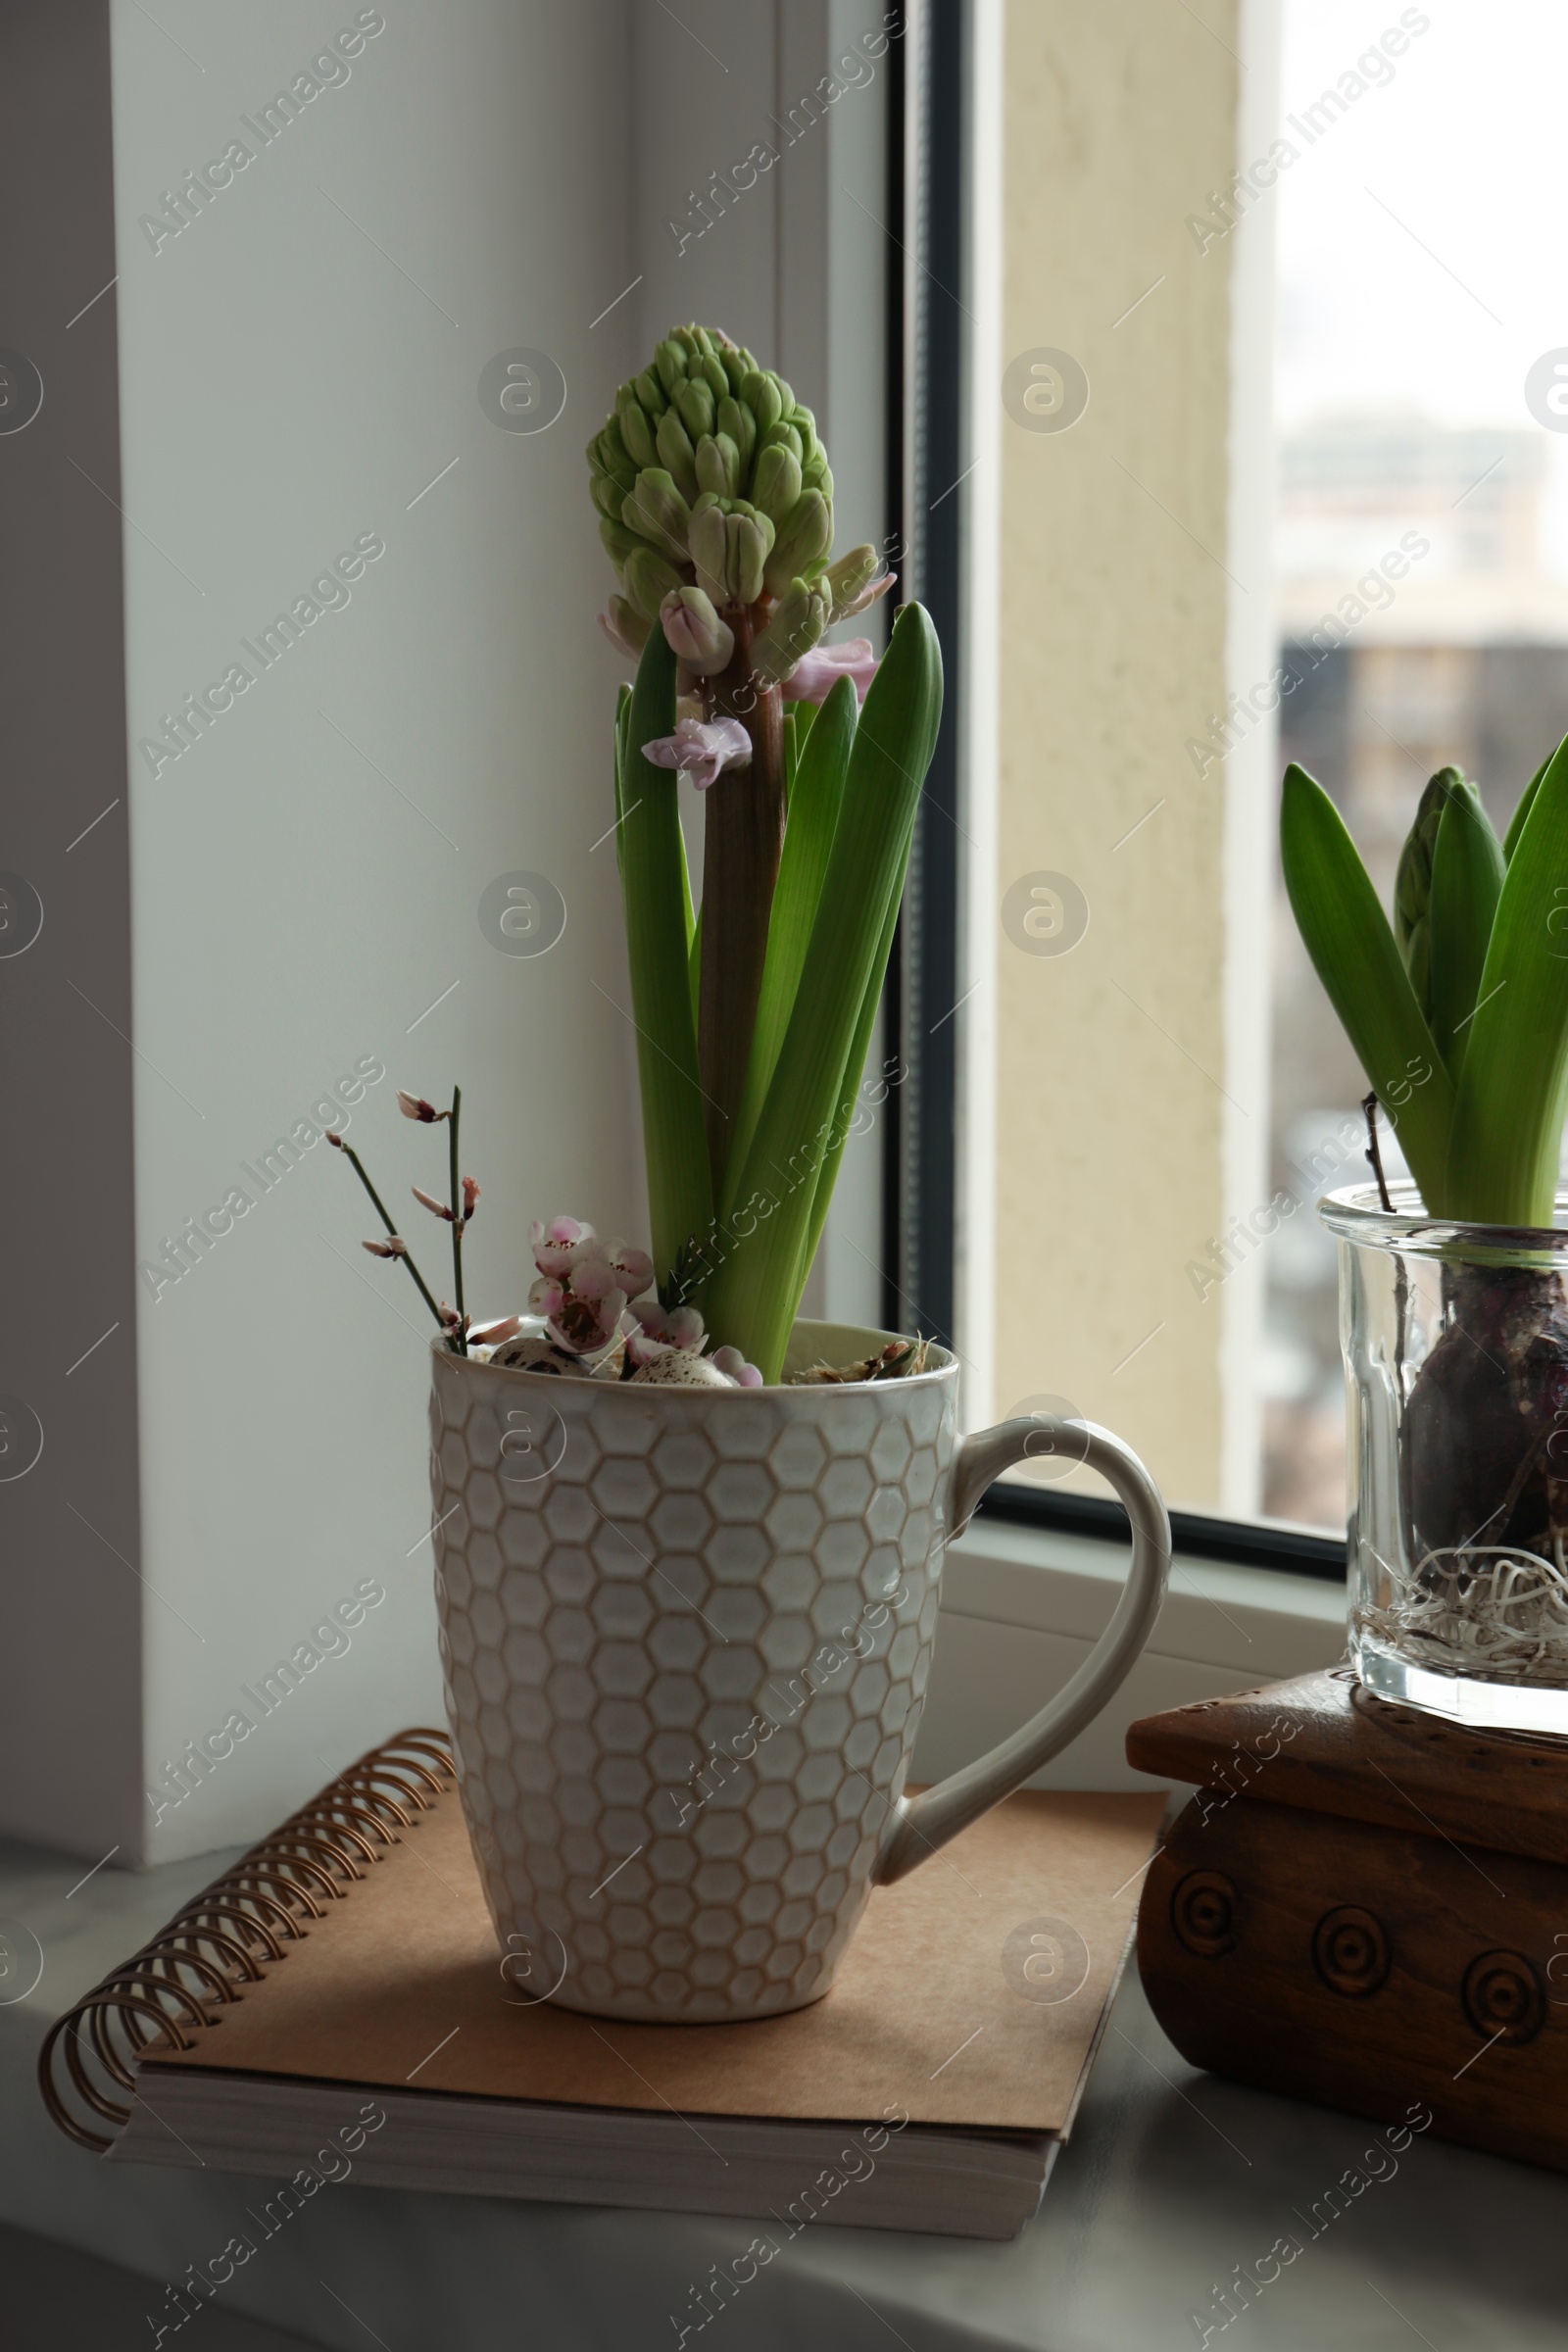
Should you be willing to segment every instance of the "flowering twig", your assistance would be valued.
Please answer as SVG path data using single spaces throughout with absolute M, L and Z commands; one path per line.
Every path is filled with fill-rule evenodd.
M 450 1192 L 455 1297 L 459 1320 L 459 1353 L 466 1354 L 466 1319 L 465 1303 L 462 1246 L 466 1222 L 459 1173 L 459 1130 L 461 1103 L 461 1088 L 454 1084 L 449 1129 Z
M 349 1160 L 381 1219 L 386 1232 L 397 1248 L 386 1251 L 404 1263 L 440 1329 L 448 1333 L 448 1325 L 379 1196 L 355 1150 L 347 1145 L 335 1130 L 327 1130 L 327 1138 Z M 378 1245 L 375 1252 L 379 1254 L 382 1247 Z

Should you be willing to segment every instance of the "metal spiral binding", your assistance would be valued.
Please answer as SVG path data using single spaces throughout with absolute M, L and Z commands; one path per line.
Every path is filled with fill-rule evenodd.
M 444 1732 L 416 1726 L 366 1755 L 184 1906 L 160 1934 L 91 1989 L 52 2026 L 39 2054 L 38 2079 L 45 2105 L 58 2128 L 80 2145 L 101 2155 L 129 2118 L 130 2106 L 116 2090 L 134 2096 L 136 2061 L 153 2040 L 189 2049 L 191 2030 L 208 2026 L 342 1897 L 455 1780 L 452 1741 Z M 105 2134 L 87 2117 L 99 2118 L 111 2128 Z M 67 2082 L 57 2080 L 63 2058 Z

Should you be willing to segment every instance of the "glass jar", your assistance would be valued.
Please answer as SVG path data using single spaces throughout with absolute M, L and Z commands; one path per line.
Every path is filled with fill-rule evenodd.
M 1568 1735 L 1568 1231 L 1468 1225 L 1427 1217 L 1410 1183 L 1391 1187 L 1392 1214 L 1369 1184 L 1331 1194 L 1318 1212 L 1340 1243 L 1341 1338 L 1348 1376 L 1349 1649 L 1363 1685 L 1372 1692 L 1477 1727 Z M 1568 1221 L 1568 1194 L 1561 1194 L 1556 1212 Z

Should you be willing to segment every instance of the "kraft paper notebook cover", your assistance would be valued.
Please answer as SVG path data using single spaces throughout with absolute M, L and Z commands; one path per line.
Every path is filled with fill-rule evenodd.
M 781 2217 L 819 2182 L 808 2219 L 1009 2236 L 1036 2206 L 1054 2149 L 1070 2127 L 1127 1949 L 1140 1885 L 1165 1800 L 1159 1794 L 1019 1793 L 897 1886 L 875 1891 L 831 1992 L 808 2010 L 730 2026 L 637 2025 L 583 2017 L 535 1999 L 504 1975 L 440 1736 L 421 1733 L 369 1756 L 193 1902 L 168 1932 L 56 2025 L 40 2060 L 47 2099 L 64 2128 L 118 2159 L 281 2174 L 327 2169 L 328 2148 L 360 2182 Z M 105 2072 L 131 2096 L 124 2132 L 112 2141 L 81 2118 L 82 2103 L 113 2125 L 127 2105 L 106 2095 Z M 394 1781 L 402 1791 L 390 1826 L 369 1800 Z M 241 1920 L 265 1925 L 276 1958 L 251 1938 L 247 1968 Z M 315 1917 L 285 1891 L 291 1882 L 314 1892 Z

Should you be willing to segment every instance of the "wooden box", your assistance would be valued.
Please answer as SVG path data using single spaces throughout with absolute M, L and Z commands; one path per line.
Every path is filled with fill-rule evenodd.
M 1189 2062 L 1268 2089 L 1388 2122 L 1424 2102 L 1438 2134 L 1503 2155 L 1568 2171 L 1568 1741 L 1474 1731 L 1367 1695 L 1346 1667 L 1140 1720 L 1127 1733 L 1128 1761 L 1150 1775 L 1196 1784 L 1199 1791 L 1172 1826 L 1148 1875 L 1139 1913 L 1138 1955 L 1144 1985 L 1164 2031 Z

